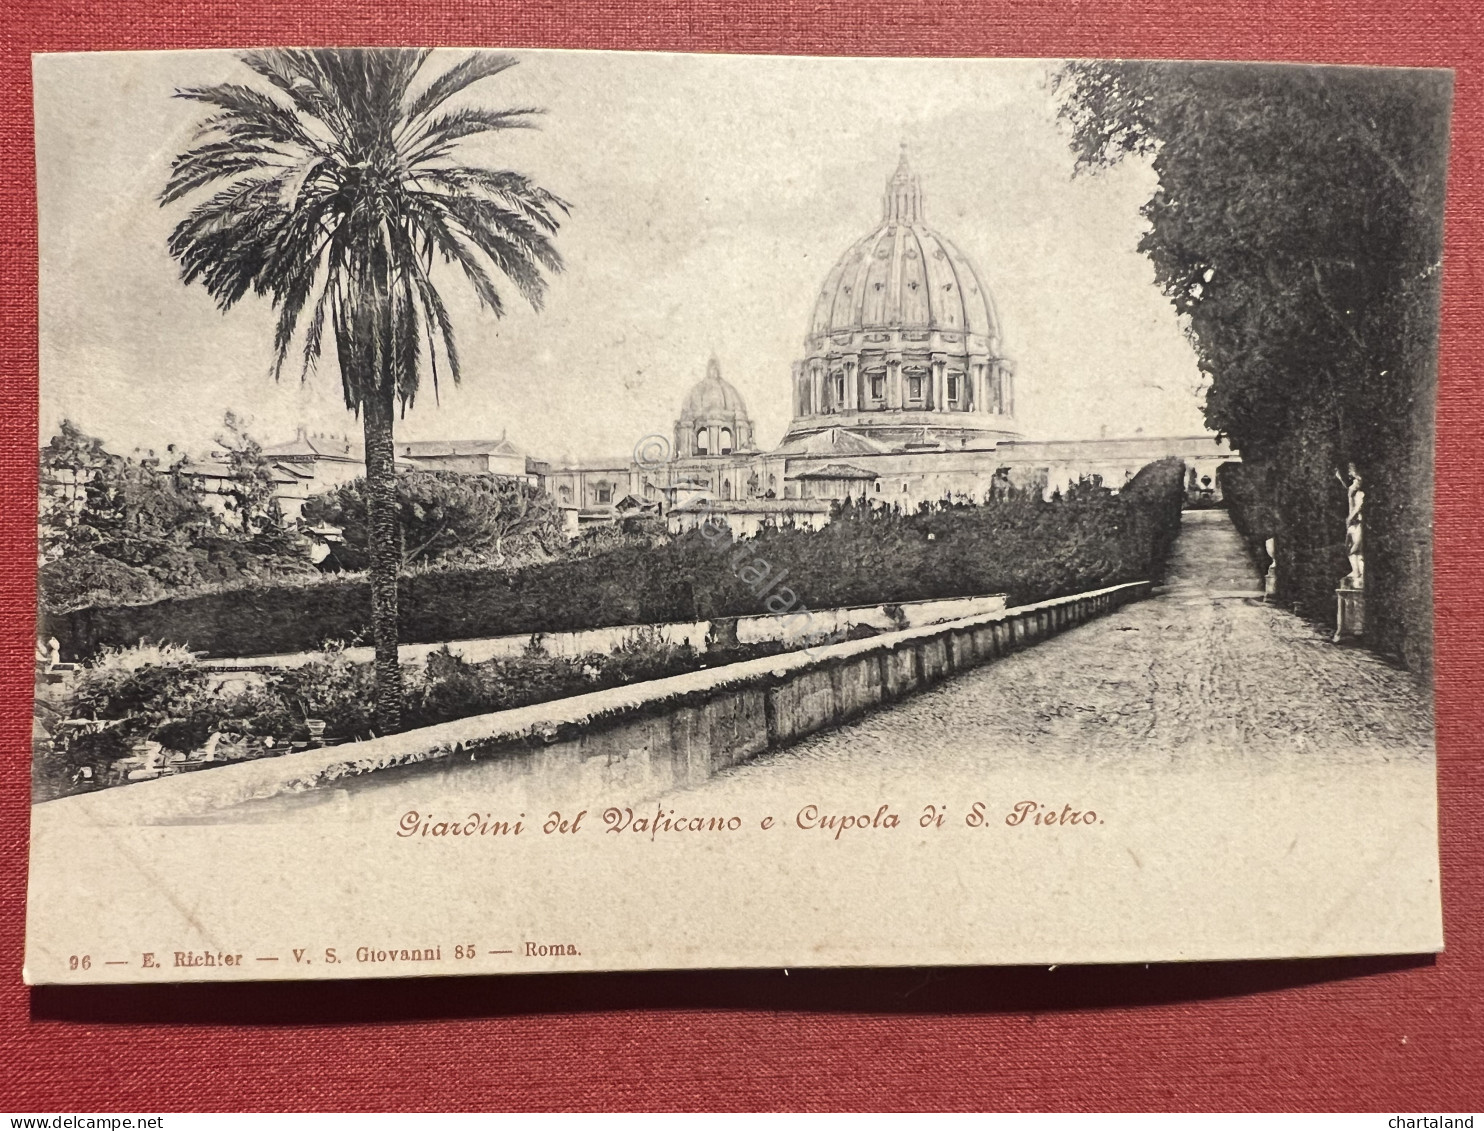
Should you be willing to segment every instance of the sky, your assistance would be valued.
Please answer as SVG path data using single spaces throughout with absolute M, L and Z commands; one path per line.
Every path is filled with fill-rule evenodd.
M 507 287 L 506 317 L 493 319 L 452 269 L 436 279 L 453 315 L 464 371 L 461 387 L 424 390 L 397 430 L 403 440 L 509 438 L 532 454 L 550 459 L 622 456 L 646 433 L 669 434 L 681 400 L 714 355 L 751 410 L 761 446 L 779 443 L 790 416 L 789 364 L 801 356 L 814 300 L 833 262 L 881 221 L 881 194 L 905 142 L 923 187 L 925 221 L 968 254 L 993 294 L 1017 374 L 1017 423 L 1028 439 L 1204 432 L 1196 358 L 1137 243 L 1146 226 L 1139 211 L 1158 183 L 1147 163 L 1131 159 L 1109 172 L 1076 176 L 1043 61 L 832 59 L 517 50 L 520 65 L 469 90 L 470 105 L 541 107 L 540 129 L 505 132 L 468 148 L 469 159 L 525 173 L 573 205 L 555 241 L 566 262 L 538 314 Z M 202 107 L 170 96 L 177 87 L 254 77 L 226 51 L 38 56 L 35 68 L 41 267 L 41 424 L 43 441 L 68 417 L 115 448 L 208 448 L 230 408 L 267 444 L 291 438 L 297 428 L 337 435 L 359 429 L 342 400 L 333 354 L 304 382 L 295 371 L 271 380 L 274 311 L 252 295 L 222 314 L 200 285 L 183 286 L 165 241 L 189 205 L 158 206 L 172 157 L 188 144 Z M 433 74 L 462 56 L 441 50 L 426 65 Z

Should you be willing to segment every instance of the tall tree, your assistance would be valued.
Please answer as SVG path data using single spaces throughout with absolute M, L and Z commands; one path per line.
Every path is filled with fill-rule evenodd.
M 1259 508 L 1253 533 L 1277 538 L 1281 595 L 1315 617 L 1333 617 L 1335 586 L 1344 573 L 1345 490 L 1334 473 L 1354 462 L 1366 482 L 1367 632 L 1370 642 L 1424 670 L 1431 659 L 1430 558 L 1432 414 L 1451 77 L 1439 71 L 1114 61 L 1068 63 L 1056 76 L 1079 170 L 1098 170 L 1134 154 L 1150 160 L 1159 185 L 1142 210 L 1149 226 L 1139 245 L 1154 266 L 1156 281 L 1184 318 L 1208 383 L 1205 420 L 1240 449 L 1245 492 Z
M 536 310 L 542 305 L 547 275 L 563 267 L 552 240 L 567 204 L 521 174 L 459 161 L 461 141 L 532 124 L 538 110 L 450 106 L 450 99 L 516 64 L 511 56 L 476 52 L 431 79 L 423 73 L 429 51 L 394 49 L 253 50 L 240 58 L 260 81 L 182 89 L 176 95 L 211 108 L 190 147 L 175 159 L 161 204 L 212 190 L 175 228 L 168 243 L 187 284 L 200 280 L 224 311 L 250 292 L 270 299 L 277 309 L 275 378 L 301 341 L 303 376 L 313 369 L 328 330 L 333 335 L 345 402 L 363 424 L 370 533 L 370 572 L 378 728 L 387 733 L 400 727 L 401 681 L 397 659 L 398 547 L 393 432 L 396 415 L 412 404 L 426 369 L 437 392 L 441 366 L 456 383 L 461 372 L 452 323 L 432 276 L 435 256 L 459 268 L 483 307 L 499 318 L 506 309 L 495 279 L 503 275 Z
M 403 567 L 434 562 L 504 566 L 516 561 L 537 559 L 565 546 L 560 515 L 550 495 L 533 484 L 513 479 L 444 471 L 411 470 L 399 475 L 396 485 L 398 531 Z M 309 523 L 323 523 L 340 528 L 344 541 L 337 555 L 342 566 L 363 569 L 367 561 L 368 503 L 365 480 L 357 479 L 304 501 L 300 516 Z
M 230 484 L 224 492 L 228 511 L 237 516 L 243 534 L 282 529 L 284 516 L 275 496 L 276 486 L 271 465 L 264 456 L 261 444 L 246 430 L 246 422 L 230 409 L 224 414 L 223 431 L 215 437 L 222 457 L 231 471 Z

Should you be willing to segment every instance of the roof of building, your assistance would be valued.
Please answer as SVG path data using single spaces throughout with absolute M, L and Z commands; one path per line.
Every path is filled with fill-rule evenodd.
M 815 335 L 883 328 L 908 328 L 984 335 L 990 338 L 989 348 L 995 351 L 1000 331 L 994 304 L 974 265 L 953 243 L 924 223 L 920 179 L 910 169 L 905 144 L 897 169 L 886 185 L 881 223 L 844 253 L 826 278 L 817 298 L 809 333 Z
M 443 457 L 492 455 L 523 456 L 523 452 L 504 437 L 497 440 L 440 440 L 403 442 L 398 445 L 400 454 L 411 459 Z
M 1181 436 L 1142 435 L 1108 438 L 1069 440 L 1025 440 L 1003 441 L 996 448 L 997 453 L 1006 463 L 1038 460 L 1043 461 L 1142 458 L 1152 460 L 1168 456 L 1180 456 L 1188 458 L 1238 458 L 1225 441 L 1216 434 L 1207 433 Z
M 558 461 L 552 461 L 547 474 L 554 477 L 564 473 L 587 472 L 596 473 L 607 472 L 622 476 L 627 474 L 632 462 L 626 457 L 609 458 L 577 459 Z
M 646 500 L 632 494 L 625 494 L 613 504 L 616 510 L 638 510 L 651 511 L 658 510 L 659 506 L 658 500 Z
M 851 456 L 885 454 L 894 450 L 891 446 L 861 434 L 840 427 L 831 427 L 791 441 L 777 448 L 773 454 L 784 456 Z
M 832 505 L 829 500 L 815 499 L 770 499 L 762 498 L 739 500 L 702 499 L 689 500 L 673 507 L 671 513 L 711 512 L 725 514 L 829 513 Z
M 679 420 L 686 423 L 712 422 L 730 424 L 740 418 L 745 420 L 748 416 L 744 400 L 736 388 L 722 377 L 718 359 L 713 355 L 708 362 L 706 376 L 690 388 L 682 403 Z
M 294 440 L 278 444 L 265 446 L 262 450 L 264 456 L 271 459 L 282 458 L 326 459 L 353 462 L 364 462 L 364 450 L 362 445 L 345 437 L 333 437 L 318 435 L 311 436 L 301 430 Z
M 233 474 L 233 470 L 226 462 L 208 459 L 192 459 L 184 462 L 180 465 L 179 470 L 182 474 L 205 477 L 229 477 Z
M 811 468 L 785 476 L 790 479 L 874 480 L 879 478 L 878 474 L 852 465 L 840 463 L 831 463 L 821 467 Z
M 230 464 L 220 460 L 208 459 L 193 459 L 182 463 L 179 468 L 180 473 L 191 477 L 207 479 L 232 479 L 237 472 Z M 285 466 L 274 463 L 269 469 L 274 482 L 280 484 L 291 484 L 312 476 L 290 466 Z

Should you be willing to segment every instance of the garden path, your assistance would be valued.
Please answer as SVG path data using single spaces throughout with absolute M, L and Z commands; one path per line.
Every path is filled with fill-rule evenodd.
M 741 796 L 754 791 L 834 792 L 848 779 L 856 791 L 974 782 L 1009 773 L 1100 768 L 1147 771 L 1290 764 L 1294 759 L 1331 764 L 1431 759 L 1432 725 L 1429 697 L 1412 676 L 1358 646 L 1333 644 L 1322 629 L 1263 601 L 1260 579 L 1225 511 L 1192 511 L 1185 514 L 1165 584 L 1152 598 L 949 680 L 938 687 L 720 775 L 685 793 L 687 808 L 701 795 Z

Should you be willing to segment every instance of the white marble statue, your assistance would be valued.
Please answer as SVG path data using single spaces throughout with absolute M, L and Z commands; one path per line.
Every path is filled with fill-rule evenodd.
M 1346 521 L 1346 553 L 1351 567 L 1349 575 L 1341 581 L 1342 587 L 1357 590 L 1364 590 L 1364 531 L 1363 510 L 1365 498 L 1362 479 L 1354 464 L 1350 463 L 1348 467 L 1348 480 L 1337 470 L 1336 475 L 1346 487 L 1348 503 Z

